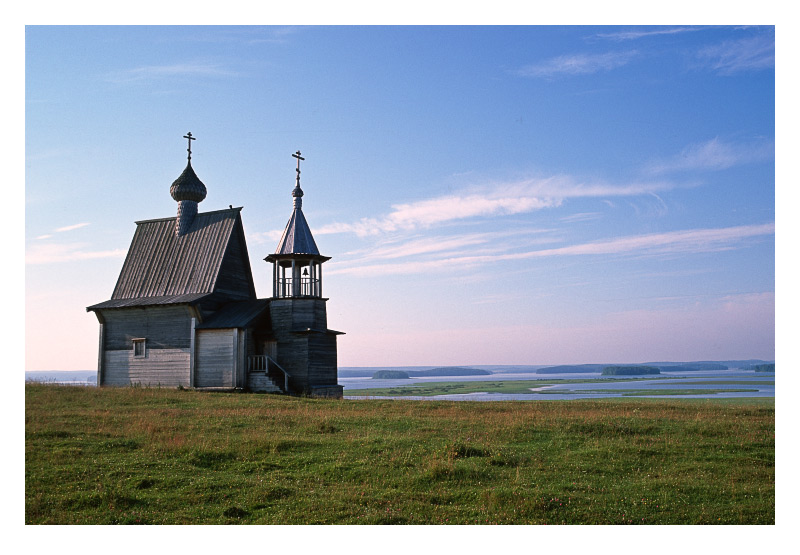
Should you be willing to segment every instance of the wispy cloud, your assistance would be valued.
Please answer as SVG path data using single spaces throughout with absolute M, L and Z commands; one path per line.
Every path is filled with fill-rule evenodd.
M 393 259 L 437 253 L 450 252 L 465 248 L 486 244 L 489 240 L 488 234 L 468 234 L 463 236 L 445 237 L 425 237 L 411 240 L 400 243 L 380 246 L 370 251 L 366 257 L 372 260 L 377 259 Z
M 612 33 L 597 33 L 596 37 L 618 41 L 633 40 L 655 36 L 672 35 L 698 31 L 703 29 L 703 27 L 672 27 L 670 28 L 623 31 Z
M 697 52 L 697 58 L 704 66 L 708 66 L 722 75 L 730 75 L 747 71 L 755 71 L 774 68 L 775 60 L 775 43 L 774 34 L 757 36 L 736 41 L 727 41 L 717 45 L 707 47 Z
M 689 145 L 678 155 L 668 160 L 651 162 L 646 168 L 647 172 L 654 175 L 691 170 L 720 170 L 743 164 L 764 161 L 774 158 L 774 142 L 763 140 L 747 143 L 731 143 L 715 138 L 706 142 Z
M 583 221 L 588 221 L 597 219 L 603 216 L 598 212 L 591 212 L 589 213 L 578 213 L 565 216 L 561 218 L 561 222 L 571 223 Z
M 281 238 L 284 230 L 271 230 L 271 231 L 251 233 L 247 233 L 247 240 L 249 243 L 262 244 L 276 244 Z
M 91 225 L 87 222 L 84 222 L 76 224 L 61 227 L 54 230 L 50 233 L 41 235 L 36 237 L 37 240 L 43 240 L 47 239 L 52 238 L 54 233 L 62 233 L 71 231 L 82 228 L 86 226 Z
M 87 250 L 88 244 L 84 243 L 67 243 L 65 244 L 38 244 L 28 248 L 26 252 L 25 264 L 30 265 L 57 263 L 91 259 L 125 257 L 126 251 L 122 249 L 117 249 L 101 251 L 97 251 Z
M 550 78 L 561 76 L 583 75 L 596 73 L 602 71 L 609 71 L 626 65 L 639 54 L 635 49 L 630 51 L 612 52 L 600 54 L 578 54 L 561 56 L 536 64 L 527 65 L 516 70 L 516 74 L 523 77 Z
M 127 83 L 179 77 L 191 77 L 211 78 L 235 76 L 237 73 L 224 67 L 220 63 L 205 61 L 191 61 L 193 62 L 178 63 L 170 65 L 156 65 L 142 66 L 110 73 L 106 76 L 108 80 L 115 83 Z
M 358 265 L 342 264 L 330 270 L 328 274 L 355 274 L 365 277 L 384 275 L 423 273 L 440 269 L 457 267 L 461 269 L 496 263 L 502 261 L 515 261 L 546 257 L 567 256 L 633 255 L 639 256 L 692 254 L 714 252 L 733 249 L 743 245 L 749 240 L 768 235 L 774 235 L 774 223 L 768 224 L 719 228 L 685 230 L 654 234 L 630 236 L 554 248 L 511 253 L 507 252 L 476 256 L 462 256 L 408 261 L 400 263 Z
M 499 191 L 481 194 L 452 195 L 410 203 L 394 205 L 392 212 L 381 218 L 364 218 L 354 223 L 336 223 L 320 228 L 319 234 L 350 232 L 363 236 L 396 231 L 409 231 L 447 222 L 481 216 L 485 217 L 501 215 L 517 214 L 559 205 L 560 199 L 531 196 L 512 196 Z
M 774 223 L 760 225 L 738 226 L 723 228 L 698 229 L 625 237 L 527 253 L 526 257 L 574 255 L 636 254 L 666 254 L 711 252 L 730 249 L 743 240 L 759 236 L 774 234 Z
M 424 256 L 434 254 L 438 256 L 451 256 L 462 255 L 468 251 L 472 253 L 499 249 L 504 251 L 512 245 L 520 245 L 529 246 L 533 244 L 553 243 L 553 239 L 549 237 L 553 230 L 527 228 L 500 232 L 473 233 L 450 236 L 437 236 L 413 238 L 408 240 L 404 239 L 380 245 L 357 254 L 361 256 L 362 260 L 393 259 Z
M 55 232 L 59 233 L 64 232 L 70 231 L 84 227 L 90 225 L 88 222 L 82 222 L 84 223 L 80 223 L 62 227 L 55 229 Z
M 556 176 L 544 179 L 529 179 L 505 183 L 498 183 L 476 188 L 460 193 L 412 202 L 394 205 L 391 212 L 381 217 L 365 218 L 353 223 L 333 223 L 319 229 L 316 234 L 354 233 L 361 237 L 390 232 L 424 229 L 450 222 L 480 217 L 493 217 L 526 213 L 547 208 L 559 207 L 566 199 L 573 198 L 631 196 L 649 194 L 673 188 L 672 184 L 664 182 L 634 182 L 620 185 L 601 182 L 583 182 L 567 176 Z

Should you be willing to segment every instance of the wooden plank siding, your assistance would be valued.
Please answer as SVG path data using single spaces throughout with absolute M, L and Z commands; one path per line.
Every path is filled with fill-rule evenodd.
M 147 349 L 145 358 L 133 358 L 133 349 L 121 350 L 106 350 L 104 359 L 103 382 L 99 385 L 110 386 L 123 386 L 134 384 L 168 387 L 189 386 L 189 349 Z
M 277 342 L 277 362 L 290 374 L 292 387 L 297 392 L 308 390 L 315 385 L 337 385 L 337 368 L 336 335 L 327 331 L 326 300 L 317 298 L 307 299 L 298 299 L 273 299 L 270 304 L 270 313 L 273 333 Z
M 195 387 L 199 388 L 210 387 L 236 387 L 236 360 L 238 356 L 238 338 L 235 329 L 211 329 L 207 330 L 196 330 L 196 352 Z
M 325 333 L 323 334 L 312 334 L 308 336 L 308 380 L 310 385 L 338 385 L 338 374 L 336 340 L 336 335 L 331 333 Z
M 234 386 L 238 388 L 245 388 L 247 381 L 247 342 L 248 338 L 245 330 L 235 329 L 234 331 L 237 338 L 236 363 L 234 370 Z
M 132 350 L 132 338 L 145 338 L 147 349 L 189 349 L 191 341 L 191 314 L 189 309 L 186 305 L 166 306 L 136 307 L 103 310 L 105 343 L 105 350 Z
M 105 339 L 104 324 L 101 319 L 99 326 L 99 346 L 98 357 L 97 380 L 97 385 L 102 385 L 103 383 L 105 360 Z
M 299 331 L 311 329 L 321 331 L 327 331 L 326 300 L 318 298 L 295 298 L 293 299 L 273 299 L 270 304 L 270 309 L 273 329 L 282 329 L 288 331 Z

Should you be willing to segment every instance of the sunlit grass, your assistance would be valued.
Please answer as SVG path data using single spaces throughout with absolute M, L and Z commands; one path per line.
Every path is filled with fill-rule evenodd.
M 284 524 L 319 523 L 502 524 L 613 523 L 684 524 L 699 523 L 774 524 L 774 400 L 609 400 L 550 402 L 342 401 L 138 388 L 109 389 L 26 384 L 26 523 L 142 523 L 161 524 L 238 523 Z

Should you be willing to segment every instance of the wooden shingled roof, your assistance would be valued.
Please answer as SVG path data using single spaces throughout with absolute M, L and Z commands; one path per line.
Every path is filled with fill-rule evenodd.
M 230 299 L 254 299 L 256 295 L 240 215 L 241 207 L 197 214 L 188 232 L 180 237 L 175 234 L 175 217 L 135 222 L 137 226 L 133 239 L 111 299 L 87 309 L 105 308 L 157 304 L 167 304 L 196 301 L 208 294 L 222 291 Z
M 284 231 L 275 254 L 277 255 L 296 254 L 307 254 L 319 256 L 320 254 L 308 224 L 300 208 L 295 208 L 289 221 Z

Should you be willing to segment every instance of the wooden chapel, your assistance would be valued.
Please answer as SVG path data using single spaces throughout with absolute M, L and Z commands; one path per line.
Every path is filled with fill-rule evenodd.
M 272 297 L 259 299 L 256 295 L 241 217 L 242 207 L 198 213 L 198 205 L 206 196 L 206 188 L 191 165 L 191 143 L 195 138 L 188 132 L 188 160 L 186 168 L 170 187 L 170 194 L 178 204 L 176 217 L 137 221 L 132 241 L 110 300 L 87 307 L 99 320 L 98 386 L 148 385 L 152 386 L 287 393 L 342 398 L 343 387 L 338 385 L 336 336 L 342 334 L 327 327 L 326 299 L 322 295 L 322 265 L 331 258 L 320 254 L 302 210 L 303 191 L 300 186 L 300 152 L 293 154 L 297 161 L 292 213 L 275 252 L 264 259 L 272 265 Z

